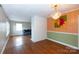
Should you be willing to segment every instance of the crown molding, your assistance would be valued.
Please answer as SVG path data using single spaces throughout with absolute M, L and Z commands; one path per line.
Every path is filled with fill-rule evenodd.
M 63 12 L 63 14 L 75 11 L 75 10 L 79 10 L 79 8 L 75 9 L 74 9 L 67 11 Z

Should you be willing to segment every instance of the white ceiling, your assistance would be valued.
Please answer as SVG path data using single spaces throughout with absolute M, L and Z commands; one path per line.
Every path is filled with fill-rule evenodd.
M 11 20 L 18 21 L 30 21 L 31 17 L 36 16 L 34 15 L 38 15 L 41 16 L 46 17 L 50 14 L 54 12 L 53 8 L 52 10 L 51 7 L 51 6 L 47 4 L 2 4 L 3 7 L 6 13 Z M 79 4 L 63 4 L 65 5 L 60 5 L 59 11 L 60 10 L 63 14 L 63 12 L 70 11 L 70 10 L 79 8 Z

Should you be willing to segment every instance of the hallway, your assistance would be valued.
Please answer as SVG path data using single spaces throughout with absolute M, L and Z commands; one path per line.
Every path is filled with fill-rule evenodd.
M 12 38 L 11 36 L 4 51 L 4 54 L 70 54 L 75 53 L 75 54 L 79 53 L 79 51 L 75 50 L 65 46 L 51 41 L 46 39 L 38 42 L 34 43 L 31 41 L 31 37 L 29 36 L 13 36 Z

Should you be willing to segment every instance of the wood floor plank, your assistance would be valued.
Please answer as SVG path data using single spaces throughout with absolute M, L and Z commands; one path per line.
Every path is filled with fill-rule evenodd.
M 66 46 L 56 43 L 46 39 L 38 42 L 34 43 L 31 41 L 31 37 L 29 36 L 14 36 L 10 37 L 6 47 L 3 53 L 6 54 L 79 54 L 79 50 L 76 50 Z

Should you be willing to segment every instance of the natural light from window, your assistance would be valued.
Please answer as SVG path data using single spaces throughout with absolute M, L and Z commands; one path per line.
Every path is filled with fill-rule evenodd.
M 16 23 L 16 29 L 17 31 L 21 31 L 22 29 L 22 24 L 18 23 Z

